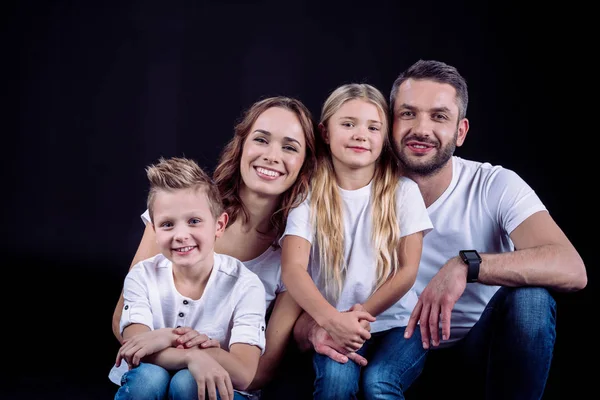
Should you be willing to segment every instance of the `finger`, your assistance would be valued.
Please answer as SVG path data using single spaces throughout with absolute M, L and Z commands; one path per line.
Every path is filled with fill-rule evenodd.
M 328 346 L 324 346 L 318 345 L 320 346 L 315 347 L 315 352 L 316 352 L 323 355 L 328 357 L 334 361 L 338 362 L 339 363 L 344 364 L 348 361 L 348 357 L 343 354 L 340 353 L 332 348 Z
M 217 400 L 216 386 L 214 380 L 212 379 L 207 379 L 206 382 L 206 388 L 207 396 L 209 400 Z
M 412 335 L 419 319 L 420 317 L 421 312 L 422 308 L 422 303 L 420 299 L 415 306 L 410 316 L 409 320 L 405 329 L 404 338 L 409 339 Z
M 120 353 L 118 353 L 116 358 L 115 365 L 117 367 L 119 367 L 121 363 L 122 358 Z
M 197 331 L 193 330 L 189 332 L 186 332 L 188 333 L 182 335 L 177 339 L 178 343 L 182 343 L 181 344 L 185 343 L 187 348 L 188 347 L 192 347 L 199 345 L 203 342 L 209 339 L 207 335 L 198 333 Z M 188 345 L 189 342 L 189 346 Z
M 422 344 L 424 349 L 429 349 L 430 338 L 429 331 L 429 321 L 430 305 L 424 305 L 421 315 L 419 325 L 421 333 L 422 340 Z
M 361 343 L 362 346 L 362 342 L 371 338 L 371 334 L 368 330 L 361 327 L 361 329 L 359 332 L 360 338 L 362 338 L 363 339 Z
M 227 375 L 225 378 L 225 383 L 227 387 L 227 391 L 230 397 L 230 399 L 234 400 L 234 391 L 231 379 L 229 374 L 227 374 Z
M 369 331 L 370 331 L 371 327 L 371 325 L 369 321 L 365 320 L 359 320 L 360 325 L 365 329 Z
M 226 385 L 224 377 L 223 379 L 217 379 L 216 383 L 216 387 L 221 400 L 230 400 L 231 398 L 228 392 L 227 386 Z
M 364 319 L 370 322 L 374 322 L 376 319 L 376 318 L 366 311 L 353 311 L 358 319 Z
M 439 319 L 440 309 L 438 304 L 433 304 L 430 312 L 429 323 L 429 329 L 431 337 L 432 344 L 437 347 L 439 344 Z
M 214 339 L 209 339 L 201 344 L 201 347 L 204 348 L 208 348 L 212 347 L 216 348 L 220 348 L 220 343 L 218 340 Z
M 362 304 L 358 303 L 356 303 L 348 310 L 351 311 L 364 311 L 364 308 Z
M 444 340 L 448 340 L 450 336 L 451 319 L 451 315 L 452 307 L 448 307 L 447 305 L 443 305 L 441 311 L 442 334 L 442 339 Z
M 142 358 L 147 355 L 145 349 L 141 349 L 135 353 L 132 359 L 133 364 L 134 366 L 138 366 Z
M 206 386 L 204 378 L 201 378 L 196 380 L 198 389 L 198 399 L 201 400 L 205 400 L 206 394 Z
M 190 327 L 181 327 L 181 326 L 174 329 L 174 333 L 178 334 L 179 335 L 183 335 L 191 331 L 195 331 Z
M 353 352 L 347 354 L 348 359 L 352 360 L 353 361 L 357 364 L 364 367 L 365 366 L 366 366 L 368 362 L 367 359 L 355 352 Z

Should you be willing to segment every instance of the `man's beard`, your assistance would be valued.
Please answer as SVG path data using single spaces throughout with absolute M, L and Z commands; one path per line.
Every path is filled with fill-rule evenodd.
M 450 159 L 453 155 L 455 151 L 458 134 L 458 129 L 457 129 L 451 141 L 441 148 L 438 148 L 439 143 L 440 142 L 433 142 L 427 138 L 419 135 L 409 135 L 402 141 L 415 140 L 434 145 L 438 149 L 435 155 L 429 162 L 422 162 L 419 157 L 407 157 L 401 150 L 400 146 L 394 141 L 396 153 L 403 170 L 414 175 L 423 176 L 428 176 L 436 174 Z

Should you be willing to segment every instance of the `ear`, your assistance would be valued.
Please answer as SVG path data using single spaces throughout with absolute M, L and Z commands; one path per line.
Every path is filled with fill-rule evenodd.
M 464 118 L 458 122 L 458 130 L 457 141 L 456 145 L 458 147 L 462 146 L 465 140 L 467 133 L 469 129 L 469 122 L 467 118 Z
M 328 132 L 327 129 L 323 123 L 319 123 L 318 126 L 318 128 L 325 143 L 328 144 L 329 144 Z
M 221 237 L 225 230 L 227 226 L 228 220 L 229 218 L 227 213 L 223 212 L 216 220 L 216 231 L 215 235 L 217 239 L 218 238 Z

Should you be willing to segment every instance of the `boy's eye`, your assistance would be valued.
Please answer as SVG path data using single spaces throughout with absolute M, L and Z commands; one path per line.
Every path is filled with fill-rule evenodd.
M 197 218 L 194 218 L 190 219 L 189 223 L 192 224 L 197 224 L 201 222 L 201 220 Z
M 167 221 L 168 222 L 164 222 L 160 224 L 160 227 L 165 228 L 169 228 L 173 226 L 173 224 L 172 223 Z

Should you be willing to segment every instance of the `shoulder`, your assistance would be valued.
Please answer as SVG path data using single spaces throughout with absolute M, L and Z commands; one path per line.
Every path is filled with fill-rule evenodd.
M 154 256 L 141 261 L 136 264 L 131 268 L 130 273 L 139 274 L 144 274 L 155 273 L 158 269 L 168 268 L 171 262 L 162 254 L 158 254 Z
M 481 162 L 463 159 L 459 157 L 454 156 L 453 160 L 456 164 L 455 171 L 457 172 L 459 182 L 474 181 L 485 185 L 489 185 L 493 183 L 496 185 L 501 183 L 507 185 L 523 182 L 523 179 L 514 171 L 501 165 L 495 165 L 488 162 Z

